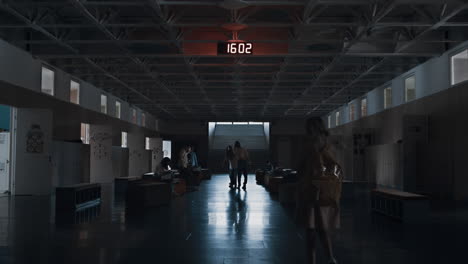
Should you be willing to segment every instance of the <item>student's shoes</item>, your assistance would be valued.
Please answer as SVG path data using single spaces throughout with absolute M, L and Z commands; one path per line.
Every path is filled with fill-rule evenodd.
M 242 189 L 245 190 L 246 190 L 246 185 L 243 185 Z

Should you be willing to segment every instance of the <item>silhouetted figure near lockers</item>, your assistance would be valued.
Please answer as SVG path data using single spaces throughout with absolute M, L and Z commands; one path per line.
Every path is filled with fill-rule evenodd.
M 231 145 L 229 145 L 226 149 L 225 154 L 225 158 L 223 163 L 228 165 L 230 181 L 229 188 L 233 189 L 236 188 L 237 176 L 238 162 L 237 158 Z
M 314 117 L 307 120 L 306 127 L 307 135 L 305 144 L 304 159 L 301 164 L 299 172 L 299 179 L 297 195 L 297 199 L 296 218 L 301 226 L 306 228 L 307 236 L 307 250 L 309 263 L 316 263 L 316 236 L 318 235 L 330 264 L 336 263 L 332 248 L 331 233 L 333 229 L 339 228 L 340 224 L 340 212 L 339 201 L 341 193 L 342 173 L 341 168 L 330 153 L 329 148 L 328 139 L 329 133 L 325 127 L 321 118 Z

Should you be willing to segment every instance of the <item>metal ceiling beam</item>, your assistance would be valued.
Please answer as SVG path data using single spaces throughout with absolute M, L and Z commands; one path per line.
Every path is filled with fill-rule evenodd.
M 159 5 L 176 6 L 219 6 L 219 1 L 174 1 L 159 1 Z M 249 6 L 304 6 L 304 1 L 249 1 L 243 0 Z M 86 5 L 93 6 L 144 6 L 144 3 L 136 1 L 130 1 L 85 1 Z M 347 0 L 318 0 L 316 4 L 335 5 L 358 6 L 369 5 L 369 0 L 355 0 L 351 1 Z M 66 3 L 58 1 L 32 1 L 30 2 L 21 2 L 15 3 L 15 6 L 67 6 Z M 434 5 L 440 4 L 440 1 L 434 0 L 400 0 L 396 3 L 403 5 L 419 4 Z M 450 0 L 444 2 L 454 2 L 456 1 Z
M 155 15 L 156 19 L 162 23 L 162 28 L 166 30 L 169 41 L 177 47 L 180 53 L 183 53 L 184 51 L 180 40 L 183 38 L 183 31 L 176 32 L 172 25 L 175 21 L 174 17 L 167 17 L 164 13 L 161 4 L 162 1 L 158 0 L 147 0 L 146 3 L 148 4 Z M 184 59 L 185 65 L 189 70 L 190 74 L 193 78 L 197 85 L 205 101 L 212 103 L 205 90 L 202 83 L 200 83 L 200 79 L 197 75 L 194 70 L 193 63 L 194 59 L 185 57 Z M 216 115 L 214 108 L 212 108 L 212 114 Z
M 279 73 L 283 75 L 296 75 L 309 77 L 311 75 L 320 73 L 320 71 L 310 72 L 298 72 L 284 71 Z M 260 75 L 264 75 L 271 76 L 279 72 L 273 71 L 267 72 L 240 72 L 239 75 L 243 76 Z M 231 76 L 237 74 L 233 72 L 219 73 L 215 73 L 201 72 L 197 74 L 202 77 L 207 76 Z M 191 76 L 191 74 L 186 72 L 159 72 L 160 76 Z M 116 72 L 115 74 L 120 76 L 131 77 L 140 77 L 147 76 L 145 73 L 140 73 Z M 339 72 L 330 72 L 329 75 L 340 75 L 353 74 L 356 72 L 348 71 L 341 71 Z M 90 73 L 79 73 L 74 75 L 85 76 L 97 76 L 105 74 L 92 72 Z M 374 72 L 371 74 L 379 75 L 383 75 L 400 73 L 402 72 L 385 71 L 380 72 Z
M 370 21 L 368 23 L 364 28 L 360 28 L 356 35 L 352 37 L 352 39 L 345 44 L 341 53 L 335 55 L 328 65 L 325 66 L 320 74 L 317 75 L 315 79 L 311 82 L 311 86 L 303 91 L 299 98 L 306 95 L 308 91 L 314 88 L 327 73 L 341 61 L 342 57 L 346 56 L 350 50 L 358 41 L 358 40 L 367 35 L 372 28 L 395 8 L 396 4 L 396 0 L 392 0 L 384 2 L 385 6 L 381 10 L 377 12 L 377 5 L 372 6 L 374 11 L 371 15 Z M 295 102 L 290 109 L 289 109 L 283 114 L 287 115 L 288 111 L 296 106 L 299 102 Z
M 227 64 L 219 63 L 195 63 L 193 67 L 207 67 L 211 68 L 228 67 L 232 67 L 235 66 L 231 63 Z M 240 65 L 243 67 L 278 67 L 282 64 L 278 63 L 244 63 Z M 166 68 L 169 67 L 179 67 L 184 64 L 176 63 L 145 63 L 149 66 L 158 66 Z M 294 66 L 322 66 L 324 63 L 319 62 L 315 63 L 302 63 L 294 62 Z M 73 67 L 77 68 L 82 67 L 88 67 L 88 64 L 62 64 L 63 67 Z M 342 64 L 345 65 L 361 65 L 361 62 L 349 62 L 343 61 Z M 121 63 L 108 63 L 102 62 L 101 65 L 117 66 L 121 66 Z M 408 62 L 396 63 L 395 62 L 391 64 L 396 66 L 400 65 L 408 65 Z
M 187 112 L 192 113 L 192 111 L 184 106 L 183 101 L 179 99 L 178 95 L 176 94 L 161 81 L 158 75 L 147 68 L 143 61 L 133 55 L 131 51 L 130 51 L 125 47 L 118 45 L 118 46 L 123 52 L 125 57 L 128 58 L 138 66 L 142 68 L 148 76 L 154 79 L 155 84 L 161 87 L 174 97 L 187 111 Z M 106 28 L 99 20 L 99 19 L 94 16 L 84 5 L 82 0 L 69 0 L 72 5 L 82 14 L 89 20 L 102 32 L 110 39 L 116 42 L 119 38 Z
M 419 39 L 429 32 L 437 29 L 441 27 L 450 19 L 458 14 L 464 10 L 468 9 L 468 3 L 460 5 L 456 8 L 450 13 L 446 15 L 439 20 L 434 23 L 433 26 L 423 31 L 416 36 L 414 38 L 411 42 L 399 47 L 396 52 L 402 51 L 412 46 L 417 43 Z M 330 96 L 325 99 L 319 104 L 315 106 L 312 110 L 307 113 L 308 115 L 317 110 L 329 101 L 337 96 L 344 91 L 352 86 L 363 78 L 371 72 L 378 68 L 385 62 L 386 58 L 384 58 L 379 62 L 370 67 L 359 75 L 358 77 L 348 84 L 335 92 Z
M 60 19 L 56 25 L 54 19 L 35 21 L 36 25 L 51 32 L 64 44 L 86 54 L 63 51 L 64 55 L 48 54 L 54 52 L 56 45 L 31 47 L 38 54 L 50 55 L 51 64 L 69 65 L 68 70 L 96 83 L 109 84 L 101 87 L 118 87 L 106 75 L 96 74 L 86 68 L 83 62 L 90 60 L 128 85 L 136 83 L 135 87 L 150 99 L 157 95 L 170 98 L 164 99 L 164 106 L 172 113 L 185 114 L 184 107 L 194 108 L 198 116 L 215 116 L 206 113 L 221 109 L 223 103 L 234 107 L 231 114 L 236 115 L 240 109 L 244 117 L 254 113 L 258 116 L 262 108 L 266 117 L 290 107 L 290 115 L 302 115 L 316 105 L 321 105 L 313 113 L 322 113 L 339 105 L 350 97 L 357 96 L 427 58 L 439 55 L 437 47 L 444 43 L 458 43 L 462 41 L 438 39 L 447 28 L 419 38 L 416 42 L 424 44 L 422 49 L 405 49 L 398 53 L 392 48 L 396 42 L 402 48 L 413 41 L 413 36 L 425 28 L 433 28 L 431 17 L 437 17 L 434 7 L 444 6 L 440 14 L 449 13 L 456 1 L 446 2 L 426 0 L 395 0 L 394 5 L 422 8 L 419 13 L 430 12 L 426 15 L 414 17 L 412 22 L 404 20 L 397 15 L 388 14 L 393 9 L 381 7 L 383 20 L 372 23 L 380 15 L 368 15 L 369 19 L 361 17 L 360 12 L 375 9 L 382 1 L 358 0 L 360 6 L 352 8 L 356 1 L 342 0 L 296 0 L 298 5 L 275 7 L 291 14 L 300 9 L 306 11 L 299 22 L 289 18 L 286 23 L 252 23 L 250 32 L 261 27 L 269 27 L 269 31 L 295 29 L 311 37 L 313 32 L 321 32 L 330 38 L 284 40 L 280 39 L 254 40 L 260 43 L 293 43 L 297 45 L 312 43 L 346 43 L 346 48 L 354 47 L 348 51 L 316 53 L 302 52 L 298 49 L 291 49 L 294 53 L 257 56 L 197 56 L 182 54 L 180 32 L 207 26 L 206 31 L 221 31 L 222 21 L 217 18 L 228 10 L 207 8 L 205 14 L 215 15 L 204 19 L 204 11 L 194 16 L 192 10 L 202 10 L 195 1 L 130 0 L 118 1 L 111 0 L 101 1 L 72 0 L 80 3 L 98 19 L 100 13 L 110 10 L 120 13 L 124 16 L 115 16 L 115 23 L 99 19 L 98 24 L 76 16 L 73 9 L 63 8 L 71 5 L 65 1 L 45 1 L 61 3 L 62 7 L 48 6 L 43 0 L 17 5 L 27 12 L 56 8 L 73 15 L 70 20 Z M 70 37 L 81 35 L 85 32 L 98 30 L 106 35 L 108 39 L 66 40 L 59 35 L 65 28 Z M 150 50 L 140 49 L 138 44 L 157 45 L 174 45 L 180 49 L 176 54 L 155 54 Z M 124 39 L 117 36 L 119 31 L 134 31 L 136 36 L 163 33 L 164 40 Z M 314 90 L 310 85 L 311 74 L 322 74 L 318 66 L 326 66 L 339 56 L 337 67 L 330 68 L 321 80 L 316 80 Z M 153 73 L 177 95 L 178 100 L 171 98 L 170 93 L 161 87 L 155 87 L 152 78 L 141 69 L 146 69 Z M 336 17 L 332 8 L 327 8 L 327 4 L 338 4 L 355 11 L 349 16 Z M 27 45 L 56 44 L 34 34 L 31 41 L 20 40 L 16 43 L 23 47 Z M 34 27 L 30 24 L 21 26 L 3 23 L 0 27 L 5 29 L 14 28 L 18 36 Z M 356 44 L 376 44 L 378 53 L 370 52 L 362 46 L 364 52 L 354 52 Z M 102 47 L 111 47 L 110 52 L 114 51 L 114 45 L 122 50 L 122 54 L 101 54 Z M 187 4 L 188 19 L 178 19 L 181 4 Z M 409 32 L 401 35 L 410 41 L 404 41 L 400 38 L 388 39 L 389 34 L 396 31 Z M 468 22 L 446 22 L 439 26 L 468 27 Z M 342 30 L 351 28 L 352 37 L 345 41 L 337 37 L 342 35 Z M 217 43 L 217 39 L 188 40 L 184 43 Z M 260 6 L 248 8 L 246 14 L 258 11 L 267 12 L 271 7 L 264 8 Z M 199 99 L 205 96 L 220 103 L 221 108 Z M 218 6 L 220 1 L 205 1 L 208 6 Z M 255 17 L 241 22 L 260 21 Z M 332 99 L 325 101 L 329 95 L 338 92 Z M 64 24 L 63 21 L 75 21 L 77 24 Z M 269 98 L 273 104 L 266 112 Z M 0 0 L 3 3 L 8 2 L 15 4 L 13 0 Z M 144 106 L 152 109 L 153 101 Z M 3 16 L 3 22 L 8 22 L 9 16 Z M 101 34 L 87 34 L 91 37 L 99 37 Z M 126 5 L 142 7 L 126 9 Z M 213 14 L 212 10 L 219 10 L 219 15 Z M 6 29 L 7 37 L 14 36 Z M 154 16 L 145 10 L 154 10 Z M 131 91 L 123 87 L 124 94 Z M 452 21 L 462 21 L 461 16 Z M 276 74 L 277 78 L 265 78 Z M 222 76 L 231 80 L 218 79 Z M 280 1 L 289 4 L 294 1 Z M 146 53 L 134 54 L 142 51 Z
M 339 27 L 349 28 L 347 27 L 362 27 L 366 25 L 359 22 L 338 22 L 316 21 L 312 23 L 259 23 L 261 22 L 253 23 L 246 22 L 247 28 L 287 28 L 299 26 L 307 28 Z M 420 21 L 388 21 L 384 22 L 375 23 L 375 27 L 430 27 L 432 24 L 428 22 Z M 103 23 L 104 26 L 108 28 L 144 28 L 153 29 L 165 25 L 162 23 L 151 23 L 143 22 L 141 23 Z M 93 24 L 61 23 L 54 24 L 42 23 L 40 27 L 49 28 L 83 29 L 90 28 L 95 28 Z M 219 29 L 222 24 L 216 23 L 180 23 L 172 23 L 172 27 L 189 28 L 214 28 Z M 19 24 L 4 23 L 0 25 L 0 29 L 21 29 L 30 27 L 29 25 Z M 468 22 L 448 22 L 442 26 L 445 27 L 468 27 Z M 336 18 L 342 20 L 345 18 Z
M 65 43 L 71 44 L 112 44 L 119 43 L 120 45 L 143 44 L 172 44 L 173 40 L 149 40 L 127 39 L 119 39 L 115 40 L 103 39 L 91 39 L 87 40 L 79 39 L 74 40 L 64 40 Z M 318 43 L 339 44 L 343 43 L 343 39 L 301 39 L 293 40 L 271 39 L 244 39 L 247 41 L 257 43 L 289 43 L 293 42 L 298 43 L 307 43 L 312 44 Z M 10 42 L 20 44 L 50 45 L 55 42 L 51 40 L 15 40 L 13 39 L 8 41 Z M 437 39 L 424 39 L 419 42 L 426 43 L 460 43 L 464 41 L 460 40 Z M 380 38 L 378 39 L 372 39 L 358 40 L 357 43 L 394 43 L 395 39 L 384 39 Z M 183 40 L 182 43 L 218 43 L 220 40 Z
M 333 57 L 341 54 L 342 57 L 432 57 L 440 55 L 440 52 L 409 53 L 397 52 L 355 52 L 350 53 L 328 52 L 318 52 L 314 53 L 298 53 L 280 54 L 258 55 L 201 55 L 179 54 L 164 54 L 144 53 L 146 54 L 137 53 L 133 54 L 134 57 L 141 58 L 240 58 L 238 57 L 247 58 L 278 58 L 293 57 L 302 58 L 306 57 L 311 58 Z M 62 58 L 81 58 L 85 57 L 100 58 L 127 58 L 127 55 L 123 54 L 105 54 L 101 53 L 97 54 L 43 54 L 37 53 L 36 56 L 49 59 Z

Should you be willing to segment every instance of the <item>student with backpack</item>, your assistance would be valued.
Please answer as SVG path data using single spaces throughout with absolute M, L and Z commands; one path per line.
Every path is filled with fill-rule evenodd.
M 324 249 L 330 264 L 337 264 L 333 253 L 331 232 L 340 227 L 340 211 L 339 200 L 341 195 L 342 179 L 342 172 L 341 168 L 332 155 L 329 150 L 328 138 L 329 133 L 325 127 L 321 118 L 314 117 L 307 120 L 306 125 L 307 136 L 305 142 L 304 158 L 300 166 L 297 198 L 296 219 L 301 226 L 306 228 L 307 238 L 307 248 L 309 263 L 316 263 L 316 243 L 317 235 Z

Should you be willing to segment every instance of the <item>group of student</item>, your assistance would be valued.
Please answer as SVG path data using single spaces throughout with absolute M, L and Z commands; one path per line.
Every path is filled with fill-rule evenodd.
M 180 150 L 177 165 L 178 172 L 180 173 L 180 177 L 186 180 L 189 185 L 193 182 L 193 172 L 198 170 L 199 172 L 200 167 L 196 153 L 192 146 L 185 146 Z M 170 158 L 164 157 L 157 165 L 154 170 L 154 173 L 163 180 L 167 179 L 168 181 L 173 175 L 173 171 L 171 167 L 172 162 Z
M 243 182 L 242 189 L 246 190 L 246 187 L 248 179 L 248 167 L 250 163 L 249 153 L 246 148 L 242 147 L 239 141 L 235 141 L 234 148 L 230 145 L 226 147 L 224 164 L 229 166 L 229 175 L 230 179 L 229 188 L 234 189 L 240 189 L 241 185 L 242 175 L 245 177 Z

